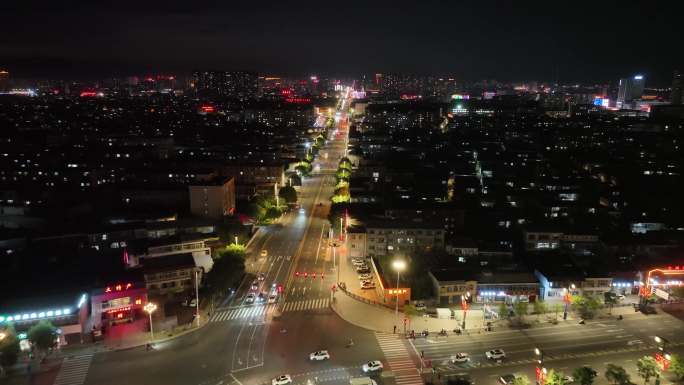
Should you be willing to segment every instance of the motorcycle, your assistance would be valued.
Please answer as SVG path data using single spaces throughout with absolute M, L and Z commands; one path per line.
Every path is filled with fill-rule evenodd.
M 440 336 L 447 336 L 447 331 L 444 329 L 442 329 L 439 333 Z

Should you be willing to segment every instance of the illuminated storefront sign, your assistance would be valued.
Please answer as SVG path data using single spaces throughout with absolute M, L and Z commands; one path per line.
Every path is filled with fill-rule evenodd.
M 114 291 L 120 291 L 127 290 L 133 287 L 132 283 L 126 283 L 124 284 L 117 284 L 113 286 L 109 286 L 105 288 L 104 292 L 106 293 L 110 293 Z

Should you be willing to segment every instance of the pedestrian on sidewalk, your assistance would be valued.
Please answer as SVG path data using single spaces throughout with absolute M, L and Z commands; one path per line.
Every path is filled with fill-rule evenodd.
M 397 328 L 395 324 L 393 327 L 393 333 L 396 334 L 396 328 Z

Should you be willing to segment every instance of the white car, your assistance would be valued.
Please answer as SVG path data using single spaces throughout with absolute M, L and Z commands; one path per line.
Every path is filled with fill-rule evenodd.
M 312 361 L 319 361 L 326 360 L 330 359 L 330 356 L 327 350 L 320 350 L 322 351 L 318 351 L 311 353 L 308 358 Z
M 255 302 L 256 295 L 255 297 L 254 293 L 249 293 L 245 298 L 245 303 L 250 304 Z
M 456 355 L 452 355 L 450 358 L 451 363 L 464 363 L 469 361 L 470 359 L 469 355 L 466 353 L 457 353 Z
M 372 279 L 372 275 L 369 273 L 358 274 L 358 279 L 364 281 L 370 280 Z
M 383 369 L 383 365 L 380 361 L 374 360 L 376 361 L 371 361 L 363 365 L 362 368 L 363 372 L 375 372 L 380 371 Z
M 495 349 L 485 352 L 485 355 L 487 359 L 496 360 L 504 359 L 506 355 L 505 356 L 505 352 L 501 349 Z
M 291 384 L 292 380 L 291 376 L 286 374 L 287 375 L 282 375 L 277 377 L 272 380 L 272 385 L 284 385 Z
M 371 281 L 362 281 L 361 284 L 361 289 L 371 289 L 375 288 L 375 284 Z
M 268 303 L 271 304 L 276 303 L 277 299 L 277 294 L 270 294 L 268 298 Z

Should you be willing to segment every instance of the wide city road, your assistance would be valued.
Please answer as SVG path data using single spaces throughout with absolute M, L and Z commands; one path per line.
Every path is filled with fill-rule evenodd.
M 142 348 L 95 354 L 88 370 L 85 384 L 149 384 L 153 383 L 176 384 L 257 384 L 269 382 L 275 376 L 286 373 L 292 375 L 295 383 L 304 383 L 308 381 L 348 383 L 348 377 L 361 375 L 360 365 L 369 360 L 383 358 L 375 334 L 344 322 L 330 310 L 331 288 L 335 283 L 335 269 L 328 245 L 327 235 L 329 228 L 327 217 L 335 183 L 334 174 L 339 160 L 345 153 L 348 126 L 346 112 L 350 100 L 346 99 L 340 105 L 336 126 L 313 166 L 318 166 L 311 177 L 304 178 L 299 194 L 301 209 L 288 213 L 275 224 L 260 229 L 249 245 L 246 264 L 248 275 L 234 295 L 217 305 L 210 315 L 208 324 L 197 331 L 155 346 L 154 352 Z M 247 303 L 246 296 L 251 292 L 254 279 L 258 288 L 256 292 L 270 292 L 272 288 L 282 286 L 283 290 L 274 303 L 263 302 Z M 312 363 L 308 359 L 309 353 L 326 348 L 333 358 L 329 361 Z M 354 346 L 346 347 L 348 339 L 354 339 Z

